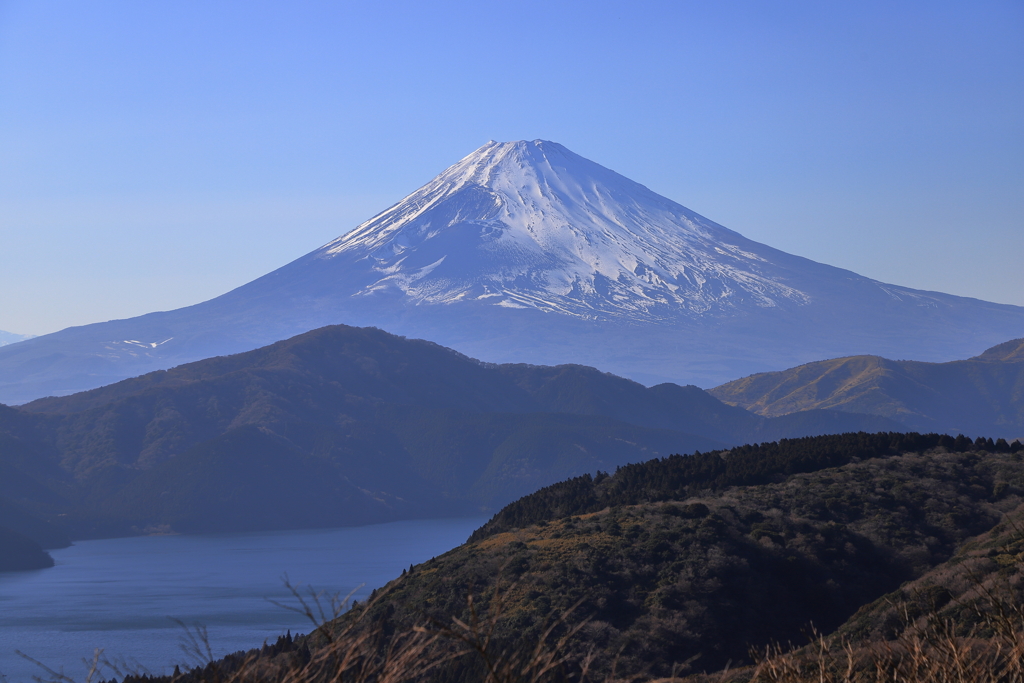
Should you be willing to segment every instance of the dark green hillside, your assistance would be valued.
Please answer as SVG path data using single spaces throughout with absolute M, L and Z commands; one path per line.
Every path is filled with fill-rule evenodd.
M 0 407 L 0 469 L 12 492 L 0 493 L 24 513 L 61 525 L 72 536 L 118 535 L 160 529 L 199 531 L 346 525 L 422 516 L 479 514 L 560 479 L 671 454 L 722 448 L 734 443 L 875 424 L 879 418 L 821 412 L 779 421 L 725 405 L 698 388 L 663 385 L 651 388 L 583 366 L 486 365 L 429 342 L 403 339 L 379 330 L 334 325 L 247 353 L 210 359 L 71 396 L 39 400 L 18 409 Z M 268 502 L 262 509 L 247 503 L 256 497 Z
M 71 540 L 64 529 L 44 520 L 17 504 L 5 499 L 0 499 L 0 526 L 11 530 L 30 539 L 44 549 L 53 549 L 66 547 L 71 544 Z
M 67 397 L 39 399 L 22 407 L 29 412 L 70 414 L 110 406 L 120 399 L 153 397 L 156 390 L 173 390 L 213 381 L 230 382 L 240 376 L 260 379 L 285 378 L 299 394 L 293 398 L 299 400 L 319 389 L 338 389 L 340 401 L 349 398 L 359 405 L 375 402 L 406 404 L 424 404 L 464 410 L 515 411 L 537 410 L 539 406 L 530 396 L 491 368 L 454 351 L 423 340 L 407 340 L 374 328 L 355 328 L 339 325 L 319 329 L 249 352 L 199 361 L 164 371 L 159 371 Z M 266 387 L 282 394 L 281 387 Z
M 710 390 L 711 394 L 725 402 L 767 416 L 775 417 L 813 409 L 826 409 L 876 415 L 897 421 L 905 428 L 926 431 L 993 435 L 1013 439 L 1024 435 L 1024 340 L 1018 339 L 998 345 L 971 359 L 942 363 L 893 360 L 872 356 L 855 356 L 811 363 L 779 372 L 763 373 L 736 380 Z
M 391 413 L 390 430 L 412 456 L 410 467 L 454 498 L 456 490 L 468 491 L 480 501 L 506 500 L 535 491 L 555 478 L 572 477 L 580 472 L 613 468 L 624 462 L 637 462 L 675 452 L 716 445 L 722 442 L 695 436 L 683 436 L 672 430 L 642 427 L 601 416 L 550 413 L 473 415 L 423 409 L 397 408 Z
M 47 437 L 56 433 L 57 420 L 27 415 L 15 409 L 0 405 L 0 526 L 27 537 L 42 547 L 50 549 L 64 547 L 71 543 L 65 530 L 45 521 L 42 517 L 56 510 L 66 509 L 68 503 L 65 496 L 68 492 L 67 474 L 59 465 L 59 453 L 48 441 Z
M 280 437 L 245 425 L 230 431 L 163 462 L 134 479 L 114 495 L 97 504 L 96 527 L 78 529 L 79 533 L 96 536 L 156 532 L 171 530 L 182 533 L 291 529 L 309 525 L 309 520 L 319 518 L 328 523 L 370 523 L 384 516 L 387 506 L 345 480 L 340 471 L 327 460 L 307 454 Z M 125 528 L 125 519 L 137 520 L 137 526 Z
M 583 600 L 564 626 L 591 619 L 573 641 L 577 655 L 596 647 L 595 678 L 605 675 L 618 652 L 619 675 L 667 676 L 675 663 L 698 656 L 697 669 L 714 670 L 746 660 L 749 645 L 802 640 L 810 623 L 827 633 L 841 626 L 860 608 L 949 560 L 966 540 L 991 528 L 1023 501 L 1024 469 L 1019 452 L 953 451 L 928 445 L 941 437 L 852 435 L 825 441 L 803 440 L 751 448 L 771 463 L 761 468 L 746 467 L 740 452 L 732 469 L 695 461 L 695 472 L 706 474 L 704 482 L 663 494 L 651 485 L 664 477 L 666 460 L 630 466 L 592 485 L 623 503 L 580 514 L 558 513 L 556 518 L 502 532 L 479 533 L 465 545 L 414 569 L 371 607 L 370 617 L 386 619 L 387 628 L 400 630 L 428 617 L 447 624 L 454 615 L 465 619 L 467 586 L 485 596 L 498 579 L 505 587 L 506 604 L 497 630 L 500 643 L 528 642 L 539 635 L 547 615 Z M 441 677 L 458 681 L 465 672 L 456 667 Z M 891 453 L 914 445 L 931 448 L 925 452 Z
M 608 416 L 633 424 L 705 435 L 729 443 L 746 443 L 784 438 L 854 431 L 885 431 L 898 428 L 899 423 L 883 417 L 826 410 L 812 410 L 769 420 L 753 421 L 749 410 L 726 405 L 701 388 L 666 383 L 647 388 L 632 381 L 587 367 L 571 365 L 552 367 L 517 365 L 501 365 L 498 369 L 524 389 L 548 411 L 577 414 Z
M 843 465 L 852 461 L 928 450 L 939 447 L 959 452 L 974 449 L 975 443 L 961 436 L 957 439 L 937 434 L 855 433 L 785 440 L 687 456 L 675 455 L 665 459 L 624 466 L 617 471 L 614 477 L 586 475 L 547 487 L 506 506 L 474 534 L 471 540 L 479 540 L 494 534 L 568 516 L 589 513 L 613 506 L 682 499 L 707 490 L 719 490 L 728 486 L 762 484 L 796 473 L 813 471 Z M 1016 441 L 1013 446 L 1002 442 L 992 450 L 1018 452 L 1022 447 Z M 979 449 L 987 446 L 986 440 L 979 438 L 976 442 Z
M 498 366 L 499 372 L 529 394 L 544 410 L 563 413 L 606 416 L 637 425 L 702 434 L 727 442 L 734 442 L 740 434 L 745 441 L 765 424 L 752 419 L 749 411 L 725 405 L 698 387 L 663 384 L 648 388 L 630 380 L 584 366 L 570 365 L 550 367 L 517 364 Z
M 889 639 L 910 625 L 923 629 L 928 623 L 945 622 L 952 625 L 958 635 L 966 635 L 974 628 L 979 636 L 991 635 L 991 628 L 986 625 L 987 619 L 999 619 L 1001 609 L 1004 616 L 1012 615 L 1024 605 L 1024 505 L 1008 513 L 1002 521 L 990 530 L 963 544 L 950 560 L 863 607 L 839 629 L 838 635 L 855 643 L 875 642 Z
M 35 542 L 26 536 L 0 526 L 0 572 L 21 571 L 52 567 L 54 563 L 52 558 Z

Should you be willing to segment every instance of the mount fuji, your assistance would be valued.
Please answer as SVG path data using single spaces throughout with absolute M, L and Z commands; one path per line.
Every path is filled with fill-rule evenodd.
M 1024 308 L 890 285 L 759 244 L 553 142 L 537 140 L 486 144 L 389 209 L 320 248 L 256 280 L 212 300 L 181 309 L 68 329 L 0 348 L 0 402 L 19 403 L 42 396 L 66 394 L 205 357 L 241 352 L 327 324 L 376 326 L 397 334 L 426 338 L 488 362 L 582 363 L 651 384 L 666 381 L 711 386 L 756 372 L 779 370 L 814 360 L 860 353 L 938 362 L 973 354 L 1007 339 L 1024 336 Z

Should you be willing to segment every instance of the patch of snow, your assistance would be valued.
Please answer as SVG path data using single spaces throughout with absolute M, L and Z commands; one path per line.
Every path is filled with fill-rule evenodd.
M 113 350 L 119 348 L 119 345 L 127 345 L 149 350 L 154 349 L 172 340 L 173 336 L 164 340 L 156 342 L 145 342 L 137 340 L 128 340 L 105 342 L 109 345 L 105 348 Z M 115 346 L 108 346 L 111 344 Z

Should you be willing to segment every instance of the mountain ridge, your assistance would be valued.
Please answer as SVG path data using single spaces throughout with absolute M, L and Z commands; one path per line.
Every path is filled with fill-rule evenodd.
M 756 372 L 781 369 L 817 359 L 866 353 L 938 361 L 965 357 L 1024 332 L 1024 308 L 890 285 L 761 245 L 554 143 L 521 141 L 483 146 L 392 207 L 326 245 L 247 284 L 211 300 L 180 309 L 69 329 L 0 349 L 0 402 L 21 403 L 47 395 L 63 395 L 203 358 L 246 351 L 329 324 L 379 327 L 403 336 L 429 339 L 488 362 L 592 365 L 651 385 L 666 382 L 711 386 Z
M 34 335 L 26 335 L 9 332 L 0 329 L 0 347 L 6 346 L 12 344 L 34 338 Z
M 171 529 L 183 533 L 334 526 L 423 517 L 478 514 L 556 480 L 673 453 L 719 448 L 732 443 L 834 431 L 890 428 L 896 423 L 880 418 L 824 411 L 775 420 L 725 405 L 699 388 L 664 385 L 651 388 L 586 366 L 489 365 L 428 341 L 405 339 L 374 328 L 335 326 L 315 330 L 250 352 L 204 360 L 70 396 L 40 399 L 18 408 L 0 406 L 0 511 L 11 506 L 76 538 L 145 533 L 147 529 Z
M 1007 341 L 992 347 L 975 357 L 968 359 L 969 360 L 1004 361 L 1024 361 L 1024 338 Z
M 876 356 L 856 356 L 813 362 L 783 371 L 753 375 L 710 389 L 709 393 L 726 402 L 766 416 L 778 416 L 810 409 L 828 409 L 883 416 L 899 421 L 911 429 L 955 433 L 986 434 L 1012 439 L 1024 434 L 1024 351 L 1024 339 L 1015 339 L 997 345 L 972 358 L 942 363 L 887 359 Z

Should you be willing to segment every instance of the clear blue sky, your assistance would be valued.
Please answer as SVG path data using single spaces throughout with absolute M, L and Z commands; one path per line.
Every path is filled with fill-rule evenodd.
M 396 201 L 489 139 L 552 139 L 753 239 L 892 283 L 1024 305 L 1024 2 L 1010 2 L 597 2 L 157 2 L 0 2 L 0 329 L 31 334 L 196 303 L 238 286 L 325 243 Z

